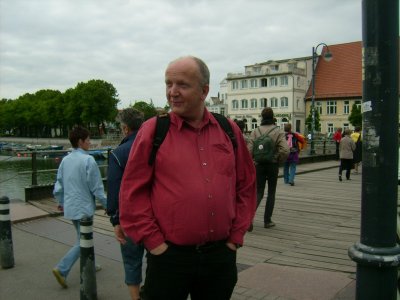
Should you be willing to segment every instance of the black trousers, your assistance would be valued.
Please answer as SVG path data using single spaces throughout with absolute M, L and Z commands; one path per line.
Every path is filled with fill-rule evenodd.
M 339 156 L 339 148 L 340 142 L 336 142 L 335 140 L 336 148 L 336 158 L 338 161 L 340 157 Z
M 257 194 L 257 207 L 259 206 L 262 199 L 264 195 L 266 184 L 268 184 L 267 198 L 266 205 L 264 215 L 264 223 L 270 223 L 273 212 L 275 201 L 276 190 L 279 170 L 279 166 L 278 163 L 269 163 L 271 164 L 256 165 Z
M 161 299 L 186 300 L 189 294 L 192 300 L 228 300 L 231 296 L 237 281 L 236 252 L 228 248 L 223 241 L 215 246 L 199 250 L 192 246 L 177 246 L 170 243 L 168 249 L 161 255 L 153 255 L 147 252 L 147 264 L 146 277 L 144 287 L 145 300 L 157 300 Z
M 341 159 L 341 162 L 339 168 L 339 175 L 342 176 L 342 171 L 345 170 L 346 170 L 346 179 L 350 179 L 350 174 L 353 164 L 353 160 L 351 159 Z

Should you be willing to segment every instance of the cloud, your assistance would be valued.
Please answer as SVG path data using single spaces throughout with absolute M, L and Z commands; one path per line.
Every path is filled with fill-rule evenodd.
M 27 92 L 34 92 L 41 89 L 57 89 L 61 91 L 73 87 L 79 82 L 95 79 L 101 79 L 112 83 L 119 92 L 122 108 L 137 100 L 153 99 L 154 103 L 161 106 L 165 105 L 164 86 L 164 70 L 169 61 L 187 54 L 198 56 L 208 64 L 211 72 L 211 96 L 217 95 L 220 83 L 228 72 L 241 72 L 246 65 L 273 59 L 281 59 L 311 55 L 311 48 L 321 42 L 332 44 L 361 40 L 361 2 L 340 0 L 323 2 L 311 0 L 299 1 L 248 0 L 214 0 L 193 1 L 177 0 L 170 1 L 118 0 L 111 1 L 101 0 L 56 0 L 0 0 L 0 97 L 14 99 Z

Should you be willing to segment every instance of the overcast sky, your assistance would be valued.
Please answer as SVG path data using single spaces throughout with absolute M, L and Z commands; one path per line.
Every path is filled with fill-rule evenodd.
M 198 56 L 208 64 L 211 74 L 211 86 L 209 96 L 217 96 L 220 83 L 229 72 L 243 72 L 246 65 L 272 60 L 311 56 L 313 47 L 322 42 L 328 44 L 338 44 L 362 40 L 361 0 L 158 0 L 0 0 L 0 98 L 14 99 L 26 93 L 33 93 L 42 89 L 54 89 L 63 92 L 67 89 L 75 87 L 79 82 L 86 82 L 92 79 L 101 79 L 113 84 L 118 91 L 121 109 L 139 100 L 149 101 L 151 98 L 156 106 L 164 106 L 166 102 L 164 92 L 164 72 L 168 63 L 175 58 L 186 55 Z

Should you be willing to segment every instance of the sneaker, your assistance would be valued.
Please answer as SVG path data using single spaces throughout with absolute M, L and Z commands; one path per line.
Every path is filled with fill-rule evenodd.
M 68 287 L 66 283 L 66 279 L 65 277 L 61 275 L 60 271 L 56 268 L 55 267 L 52 271 L 53 274 L 58 282 L 63 288 L 67 288 Z
M 95 271 L 98 272 L 102 270 L 102 269 L 101 265 L 96 264 L 95 267 Z
M 290 185 L 293 186 L 295 185 L 294 182 L 290 182 Z
M 342 177 L 343 176 L 339 175 L 339 181 L 342 181 Z
M 264 223 L 264 228 L 270 228 L 275 226 L 276 224 L 273 222 L 271 221 L 267 223 Z

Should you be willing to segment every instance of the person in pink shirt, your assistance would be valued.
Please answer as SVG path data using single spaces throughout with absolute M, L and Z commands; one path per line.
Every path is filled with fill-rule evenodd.
M 165 73 L 166 95 L 171 108 L 169 130 L 157 153 L 155 161 L 151 166 L 148 162 L 152 148 L 156 122 L 156 118 L 150 119 L 143 124 L 132 147 L 122 181 L 120 193 L 120 223 L 125 233 L 137 243 L 143 243 L 147 251 L 147 268 L 144 289 L 145 299 L 187 299 L 188 295 L 193 299 L 230 299 L 237 280 L 236 255 L 237 248 L 243 245 L 243 238 L 255 214 L 256 201 L 255 169 L 240 129 L 233 121 L 229 120 L 237 142 L 236 147 L 212 114 L 205 108 L 205 100 L 209 91 L 209 71 L 207 65 L 199 58 L 188 56 L 173 60 L 168 66 Z

